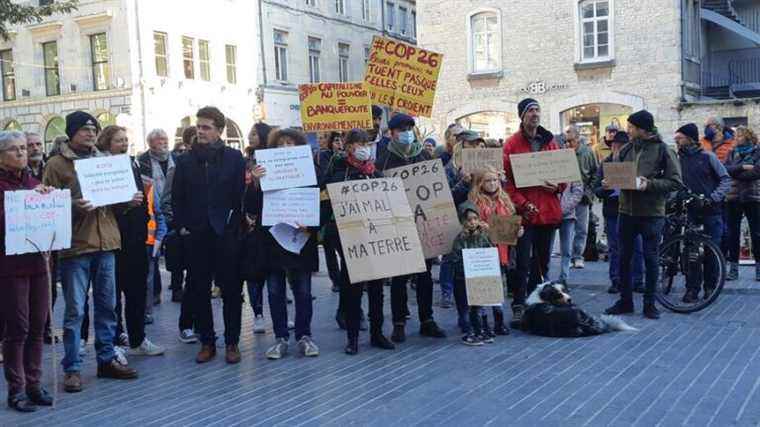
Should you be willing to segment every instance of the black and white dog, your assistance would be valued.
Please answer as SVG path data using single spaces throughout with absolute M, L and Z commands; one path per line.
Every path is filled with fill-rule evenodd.
M 526 301 L 528 306 L 523 315 L 521 323 L 521 329 L 530 334 L 549 337 L 580 337 L 597 335 L 615 331 L 635 332 L 637 329 L 629 325 L 620 317 L 607 315 L 591 316 L 573 304 L 565 286 L 561 284 L 546 283 L 537 286 Z

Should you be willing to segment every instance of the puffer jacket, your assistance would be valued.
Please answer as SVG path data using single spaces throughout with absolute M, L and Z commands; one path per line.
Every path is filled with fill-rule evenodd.
M 121 248 L 120 232 L 114 212 L 123 210 L 127 204 L 99 207 L 89 213 L 72 203 L 72 245 L 70 249 L 60 251 L 60 258 L 69 258 L 96 252 L 117 250 Z M 69 189 L 73 200 L 82 199 L 81 189 L 74 166 L 74 161 L 85 157 L 80 157 L 70 148 L 68 142 L 60 145 L 60 153 L 51 158 L 47 164 L 43 179 L 44 184 L 60 189 Z M 101 156 L 105 155 L 93 147 L 91 157 Z
M 743 155 L 738 154 L 734 148 L 727 156 L 725 164 L 727 170 L 732 179 L 731 187 L 726 197 L 727 202 L 760 202 L 760 147 L 756 145 L 751 152 Z M 753 170 L 743 171 L 743 165 L 754 165 Z

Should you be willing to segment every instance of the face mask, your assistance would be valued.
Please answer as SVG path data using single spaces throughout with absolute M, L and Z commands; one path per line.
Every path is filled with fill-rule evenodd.
M 716 135 L 716 131 L 712 127 L 708 126 L 704 128 L 704 134 L 705 138 L 709 141 L 713 141 Z
M 371 151 L 370 147 L 363 146 L 355 149 L 353 153 L 354 158 L 355 158 L 360 161 L 366 161 L 370 159 L 371 155 Z
M 403 145 L 409 145 L 413 143 L 415 139 L 415 136 L 413 131 L 409 130 L 410 131 L 401 132 L 399 135 L 398 142 L 402 144 Z

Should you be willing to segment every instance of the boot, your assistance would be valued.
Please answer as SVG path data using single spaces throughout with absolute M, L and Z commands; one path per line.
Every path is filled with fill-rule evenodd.
M 403 324 L 394 324 L 393 331 L 391 336 L 391 340 L 396 343 L 401 343 L 405 342 L 406 338 L 405 333 L 405 325 Z
M 436 324 L 434 320 L 430 320 L 424 321 L 420 328 L 420 335 L 429 337 L 438 338 L 445 338 L 446 336 L 445 332 Z
M 348 332 L 347 337 L 347 343 L 344 352 L 348 355 L 354 355 L 358 354 L 358 331 L 354 332 Z
M 504 336 L 510 333 L 509 329 L 505 326 L 504 321 L 504 316 L 502 310 L 495 310 L 494 313 L 494 327 L 493 332 L 497 335 Z
M 395 349 L 395 345 L 383 335 L 381 327 L 372 326 L 370 345 L 374 347 L 382 349 L 391 350 Z
M 738 280 L 739 272 L 739 267 L 738 263 L 734 262 L 729 262 L 728 265 L 728 272 L 726 276 L 726 281 L 731 281 Z M 757 270 L 757 265 L 756 268 Z
M 692 304 L 698 301 L 699 301 L 698 293 L 699 293 L 697 289 L 687 289 L 687 290 L 682 300 L 682 302 L 688 304 Z
M 338 310 L 336 313 L 335 319 L 339 328 L 345 330 L 346 330 L 346 328 L 345 313 Z
M 756 261 L 755 266 L 755 281 L 760 281 L 760 262 Z
M 660 318 L 660 313 L 658 309 L 657 309 L 653 300 L 644 302 L 643 314 L 646 318 L 655 320 Z
M 512 308 L 513 313 L 512 315 L 512 319 L 509 326 L 513 329 L 519 329 L 521 326 L 521 320 L 523 315 L 524 309 L 524 305 L 514 305 Z
M 605 310 L 605 314 L 610 315 L 615 315 L 628 314 L 633 313 L 634 307 L 632 302 L 625 302 L 622 300 L 618 300 L 614 305 Z

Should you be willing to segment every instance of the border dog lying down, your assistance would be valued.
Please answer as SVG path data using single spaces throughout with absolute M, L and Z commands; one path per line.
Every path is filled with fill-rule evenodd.
M 597 335 L 615 331 L 635 332 L 639 330 L 629 325 L 620 317 L 607 315 L 591 316 L 573 304 L 571 298 L 563 284 L 546 283 L 538 285 L 527 300 L 528 306 L 522 317 L 521 324 L 521 329 L 530 334 L 549 337 L 581 337 Z

